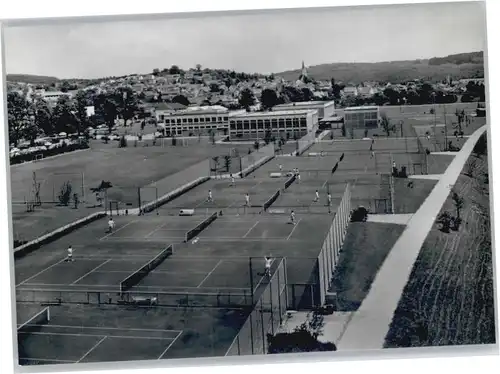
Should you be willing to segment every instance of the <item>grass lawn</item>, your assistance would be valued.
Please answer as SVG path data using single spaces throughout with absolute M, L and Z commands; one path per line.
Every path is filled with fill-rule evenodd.
M 186 147 L 167 145 L 163 147 L 159 146 L 118 148 L 118 142 L 104 144 L 100 141 L 92 141 L 90 150 L 68 154 L 33 163 L 11 166 L 11 191 L 14 237 L 23 240 L 30 240 L 91 213 L 96 210 L 87 207 L 96 204 L 89 188 L 98 186 L 102 180 L 110 181 L 113 185 L 108 194 L 109 198 L 136 202 L 135 207 L 137 206 L 138 187 L 147 186 L 157 182 L 159 197 L 183 184 L 199 177 L 196 173 L 185 173 L 186 169 L 204 160 L 217 156 L 222 158 L 229 153 L 231 148 L 238 148 L 242 153 L 244 146 L 218 144 L 214 146 L 206 142 Z M 33 213 L 27 213 L 23 203 L 33 189 L 33 172 L 41 186 L 40 193 L 42 201 L 55 201 L 63 183 L 70 180 L 74 191 L 81 196 L 82 186 L 86 196 L 87 204 L 80 204 L 79 209 L 57 206 L 53 203 L 44 204 Z
M 360 223 L 356 222 L 350 224 L 340 257 L 340 261 L 335 270 L 332 283 L 332 291 L 337 292 L 338 298 L 338 311 L 356 311 L 370 290 L 371 284 L 384 260 L 396 241 L 403 231 L 405 226 L 392 224 L 378 223 Z
M 461 215 L 463 222 L 458 231 L 443 233 L 437 223 L 427 237 L 415 264 L 392 321 L 385 343 L 385 347 L 433 346 L 495 343 L 495 336 L 493 279 L 488 184 L 484 183 L 483 173 L 487 172 L 487 155 L 478 160 L 473 177 L 461 174 L 454 189 L 465 200 Z M 441 212 L 448 211 L 455 217 L 455 208 L 450 194 Z
M 420 207 L 435 186 L 436 181 L 432 180 L 419 180 L 394 178 L 394 213 L 398 214 L 415 213 Z M 412 188 L 408 187 L 408 182 L 412 182 L 413 186 Z

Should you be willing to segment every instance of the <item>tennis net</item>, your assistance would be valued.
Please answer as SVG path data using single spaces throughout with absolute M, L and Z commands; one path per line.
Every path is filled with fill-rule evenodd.
M 271 197 L 271 198 L 266 201 L 263 206 L 264 211 L 268 211 L 266 210 L 277 200 L 280 195 L 280 190 L 277 190 Z
M 144 265 L 139 269 L 135 272 L 123 280 L 120 284 L 120 294 L 128 290 L 136 285 L 147 275 L 153 270 L 167 258 L 173 254 L 173 245 L 171 245 L 166 248 L 154 258 Z
M 42 324 L 43 325 L 48 323 L 50 319 L 50 311 L 49 307 L 47 307 L 41 311 L 31 318 L 26 322 L 18 327 L 17 330 L 18 333 L 27 333 L 38 330 Z
M 203 221 L 194 228 L 190 230 L 186 233 L 185 242 L 187 242 L 192 239 L 194 238 L 206 228 L 214 221 L 216 220 L 218 216 L 218 212 L 214 212 L 210 217 Z
M 285 183 L 284 185 L 285 189 L 289 188 L 292 183 L 296 180 L 296 175 L 292 175 Z

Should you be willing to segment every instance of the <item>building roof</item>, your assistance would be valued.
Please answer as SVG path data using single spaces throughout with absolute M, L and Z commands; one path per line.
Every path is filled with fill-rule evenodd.
M 280 104 L 275 106 L 274 108 L 295 107 L 303 107 L 324 106 L 328 106 L 334 104 L 334 101 L 306 101 L 304 102 L 299 102 Z
M 231 117 L 275 117 L 284 116 L 303 115 L 308 114 L 317 113 L 317 110 L 309 110 L 303 109 L 301 110 L 281 110 L 277 111 L 257 112 L 231 113 Z
M 182 110 L 186 108 L 186 106 L 179 103 L 159 103 L 153 105 L 156 111 L 157 110 Z
M 343 120 L 343 117 L 341 116 L 332 116 L 334 117 L 329 117 L 321 119 L 319 122 L 339 122 Z
M 349 111 L 355 111 L 372 110 L 377 110 L 380 108 L 377 106 L 360 106 L 356 107 L 348 107 L 344 109 L 344 112 Z
M 171 114 L 174 115 L 194 115 L 198 114 L 202 115 L 207 114 L 226 114 L 230 111 L 228 109 L 222 106 L 216 105 L 213 106 L 194 106 L 186 107 L 183 109 L 175 111 L 176 112 Z

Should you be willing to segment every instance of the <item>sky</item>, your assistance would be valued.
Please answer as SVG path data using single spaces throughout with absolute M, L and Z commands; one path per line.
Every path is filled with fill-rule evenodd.
M 231 14 L 176 16 L 135 20 L 77 21 L 17 26 L 6 26 L 4 34 L 6 73 L 46 75 L 61 78 L 93 78 L 150 73 L 156 68 L 163 69 L 175 64 L 186 69 L 199 64 L 206 68 L 228 69 L 250 73 L 274 73 L 300 68 L 303 60 L 307 66 L 337 62 L 369 62 L 405 60 L 445 56 L 449 54 L 486 50 L 485 17 L 482 4 L 462 2 L 321 9 L 307 9 L 296 11 L 263 12 L 259 14 Z

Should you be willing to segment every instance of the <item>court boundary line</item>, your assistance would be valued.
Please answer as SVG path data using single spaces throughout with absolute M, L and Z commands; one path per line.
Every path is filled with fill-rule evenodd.
M 108 336 L 105 336 L 100 340 L 84 354 L 76 363 L 79 363 L 85 358 L 101 344 L 107 337 Z
M 63 258 L 57 262 L 49 266 L 37 273 L 21 282 L 14 287 L 17 287 L 24 284 L 30 280 L 42 274 L 52 268 L 60 264 L 66 260 L 66 257 Z
M 176 295 L 190 294 L 199 295 L 205 295 L 210 296 L 217 295 L 220 293 L 212 292 L 192 292 L 188 291 L 184 292 L 180 291 L 171 291 L 170 289 L 201 289 L 206 288 L 210 289 L 227 290 L 242 291 L 248 291 L 248 287 L 201 287 L 199 288 L 195 286 L 169 286 L 166 288 L 163 286 L 133 286 L 138 291 L 126 291 L 132 293 L 162 293 Z M 107 293 L 116 293 L 116 290 L 112 289 L 84 289 L 86 288 L 79 289 L 67 284 L 26 284 L 26 286 L 41 287 L 68 287 L 68 289 L 64 289 L 56 288 L 52 289 L 48 288 L 44 289 L 40 288 L 19 288 L 19 291 L 36 292 L 68 292 Z M 94 285 L 82 284 L 79 286 L 93 287 L 116 287 L 116 285 Z
M 126 227 L 132 224 L 133 223 L 138 222 L 138 220 L 133 220 L 116 229 L 117 230 L 112 230 L 107 234 L 100 238 L 99 240 L 103 240 L 112 235 L 120 231 Z
M 63 336 L 86 337 L 97 337 L 108 338 L 131 339 L 142 339 L 147 340 L 145 339 L 156 340 L 173 340 L 174 338 L 149 337 L 145 336 L 136 336 L 114 335 L 93 334 L 83 333 L 70 333 L 48 332 L 18 332 L 18 334 L 31 335 L 42 335 Z
M 108 263 L 112 260 L 111 258 L 103 262 L 97 266 L 86 273 L 84 275 L 77 279 L 73 282 L 70 284 L 73 285 L 75 284 L 86 277 L 92 273 L 95 272 L 96 269 L 98 269 L 107 263 Z
M 198 285 L 196 288 L 200 288 L 201 286 L 213 273 L 223 261 L 224 260 L 219 260 L 217 264 L 209 271 L 203 279 Z
M 295 224 L 289 235 L 287 236 L 286 241 L 290 241 L 289 240 L 292 235 L 294 231 L 298 226 L 300 223 L 302 219 L 303 218 L 300 218 L 297 223 L 296 226 Z
M 183 332 L 183 330 L 181 330 L 178 334 L 167 347 L 158 358 L 158 360 L 162 359 L 163 357 L 167 352 L 173 345 Z
M 40 358 L 33 358 L 23 357 L 19 357 L 18 360 L 35 361 L 49 362 L 50 361 L 58 363 L 69 363 L 73 364 L 78 362 L 74 360 L 64 360 L 58 359 Z
M 242 238 L 246 238 L 251 231 L 260 223 L 260 220 L 257 220 L 253 226 L 251 227 L 250 228 L 242 237 Z
M 41 326 L 45 328 L 52 328 L 85 329 L 108 330 L 122 330 L 142 332 L 169 332 L 178 333 L 184 330 L 179 330 L 157 329 L 151 329 L 133 328 L 111 327 L 105 327 L 101 326 L 96 327 L 90 326 L 63 325 L 47 324 L 37 325 L 39 324 L 29 324 L 26 326 Z M 104 336 L 103 334 L 99 336 Z M 172 339 L 174 338 L 169 338 Z

